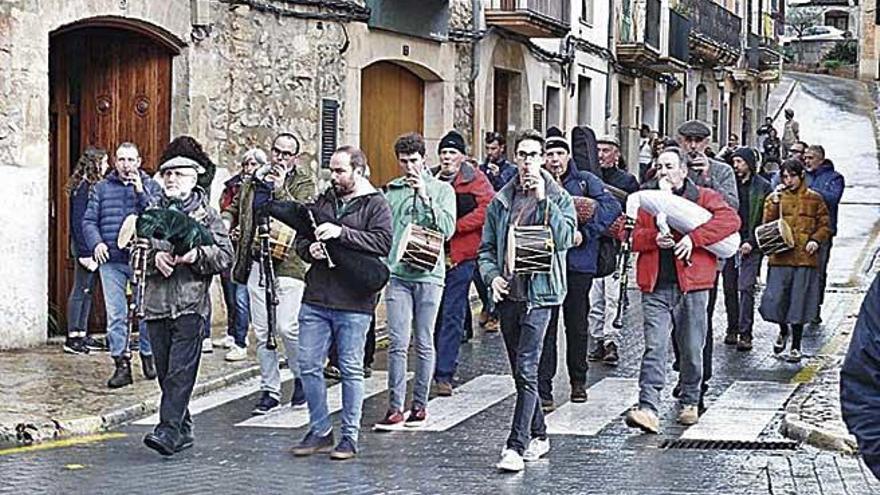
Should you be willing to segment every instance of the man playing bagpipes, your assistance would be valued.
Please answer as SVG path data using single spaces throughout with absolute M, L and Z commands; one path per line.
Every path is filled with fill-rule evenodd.
M 627 217 L 636 217 L 635 227 L 631 234 L 632 251 L 639 253 L 637 264 L 637 282 L 642 294 L 645 349 L 642 359 L 639 381 L 640 392 L 638 406 L 627 413 L 626 424 L 652 433 L 659 433 L 658 412 L 666 379 L 667 349 L 673 327 L 681 356 L 681 408 L 678 420 L 680 424 L 691 425 L 697 423 L 703 370 L 702 353 L 707 331 L 706 307 L 709 289 L 713 287 L 718 256 L 710 250 L 717 243 L 738 232 L 740 223 L 737 211 L 728 205 L 719 193 L 707 188 L 696 186 L 688 176 L 687 158 L 679 148 L 668 148 L 658 156 L 657 175 L 660 188 L 669 190 L 666 200 L 656 199 L 654 209 L 658 211 L 653 215 L 646 209 L 646 205 L 637 203 L 639 196 L 662 191 L 644 191 L 628 196 Z M 672 230 L 671 226 L 703 213 L 709 218 L 692 229 Z M 667 204 L 677 206 L 677 211 L 663 211 Z M 739 247 L 737 235 L 732 249 Z M 637 211 L 632 211 L 631 204 L 638 206 Z M 672 201 L 681 198 L 688 201 Z
M 301 382 L 297 356 L 298 342 L 298 316 L 304 288 L 305 264 L 293 249 L 294 231 L 276 221 L 270 221 L 268 215 L 257 215 L 254 206 L 255 196 L 262 195 L 281 201 L 311 201 L 316 193 L 315 181 L 307 167 L 298 166 L 299 143 L 294 135 L 282 132 L 273 140 L 270 166 L 260 169 L 242 183 L 238 196 L 223 213 L 224 221 L 230 226 L 235 218 L 240 231 L 232 273 L 233 281 L 248 285 L 252 323 L 257 344 L 256 351 L 261 373 L 261 396 L 251 414 L 263 415 L 279 406 L 281 401 L 281 383 L 278 354 L 274 346 L 275 336 L 279 336 L 284 346 L 288 365 L 295 379 L 291 407 L 304 407 L 306 402 Z M 261 251 L 257 233 L 261 224 L 269 238 L 270 253 L 261 253 L 264 263 L 260 263 Z M 274 320 L 274 328 L 269 329 L 269 320 Z
M 163 455 L 170 455 L 193 446 L 192 423 L 188 406 L 197 375 L 201 354 L 202 332 L 206 325 L 210 306 L 209 289 L 213 276 L 228 268 L 232 262 L 233 250 L 226 228 L 217 212 L 207 205 L 204 192 L 196 186 L 197 175 L 202 166 L 187 158 L 175 157 L 159 166 L 164 192 L 156 208 L 145 211 L 137 220 L 137 237 L 147 241 L 143 303 L 143 313 L 155 357 L 159 385 L 162 392 L 159 414 L 160 420 L 154 431 L 144 437 L 144 444 Z

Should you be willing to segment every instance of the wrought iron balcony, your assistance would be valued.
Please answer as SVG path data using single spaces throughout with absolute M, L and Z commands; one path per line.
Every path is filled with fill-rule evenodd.
M 489 5 L 485 12 L 486 24 L 498 26 L 525 36 L 536 38 L 562 38 L 569 32 L 570 26 L 571 2 L 567 0 L 491 0 Z
M 742 22 L 741 18 L 720 5 L 711 0 L 681 0 L 680 9 L 684 10 L 690 18 L 691 23 L 690 42 L 690 58 L 692 63 L 696 65 L 728 65 L 733 63 L 738 59 L 741 52 L 740 44 L 742 29 Z
M 624 0 L 623 11 L 619 19 L 619 41 L 616 48 L 618 59 L 625 64 L 643 66 L 650 66 L 657 62 L 660 56 L 661 0 Z

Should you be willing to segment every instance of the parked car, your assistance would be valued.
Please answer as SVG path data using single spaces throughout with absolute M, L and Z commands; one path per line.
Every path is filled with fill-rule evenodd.
M 786 44 L 793 41 L 839 41 L 847 39 L 851 36 L 848 31 L 844 31 L 832 26 L 812 26 L 805 29 L 800 38 L 795 34 L 781 37 L 782 44 Z

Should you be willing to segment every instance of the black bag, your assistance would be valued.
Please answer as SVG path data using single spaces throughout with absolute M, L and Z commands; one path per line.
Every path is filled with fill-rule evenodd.
M 588 171 L 601 178 L 601 167 L 599 163 L 597 142 L 595 134 L 593 130 L 586 126 L 580 126 L 572 128 L 572 149 L 571 153 L 578 169 Z
M 597 268 L 594 278 L 601 278 L 610 275 L 615 271 L 617 263 L 617 255 L 619 248 L 619 241 L 605 235 L 602 235 L 599 240 L 598 247 Z

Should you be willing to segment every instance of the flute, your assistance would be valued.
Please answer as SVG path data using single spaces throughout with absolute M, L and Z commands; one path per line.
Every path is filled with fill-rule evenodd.
M 324 256 L 327 261 L 329 268 L 333 269 L 336 265 L 332 260 L 327 249 L 326 244 L 322 241 L 317 241 L 321 248 Z M 317 229 L 316 221 L 312 211 L 308 209 L 309 218 L 313 229 Z

